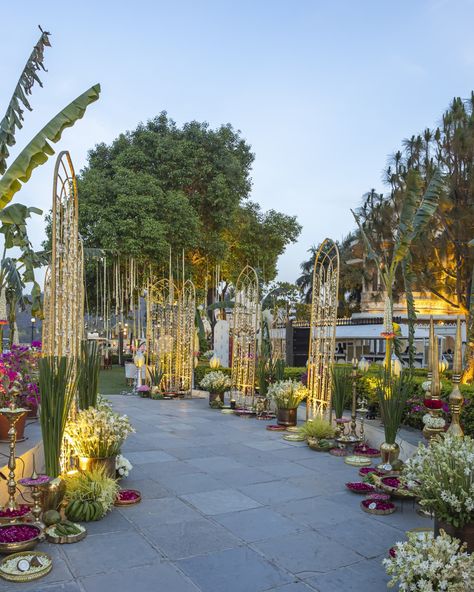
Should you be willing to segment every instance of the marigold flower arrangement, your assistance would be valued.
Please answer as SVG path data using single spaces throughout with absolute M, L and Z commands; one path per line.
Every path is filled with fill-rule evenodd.
M 77 456 L 91 458 L 105 458 L 117 455 L 120 451 L 122 444 L 129 435 L 135 431 L 131 425 L 127 415 L 120 415 L 112 411 L 110 405 L 101 400 L 97 408 L 92 407 L 79 411 L 74 420 L 68 423 L 65 432 L 65 436 L 70 443 Z
M 229 390 L 231 388 L 232 384 L 230 376 L 221 371 L 214 371 L 206 374 L 200 382 L 200 386 L 211 393 L 222 394 Z
M 382 560 L 388 575 L 392 578 L 387 586 L 392 587 L 398 584 L 400 591 L 427 592 L 464 592 L 474 589 L 474 557 L 465 552 L 465 546 L 456 539 L 452 538 L 442 530 L 439 536 L 434 539 L 430 533 L 408 533 L 408 541 L 396 544 L 389 558 Z
M 432 440 L 429 446 L 420 443 L 416 454 L 406 462 L 403 471 L 403 476 L 413 491 L 419 497 L 420 503 L 423 507 L 434 514 L 438 520 L 447 522 L 458 528 L 474 521 L 474 440 L 469 437 L 459 438 L 448 434 L 445 438 Z
M 308 389 L 300 381 L 287 380 L 272 383 L 268 388 L 267 397 L 273 401 L 278 409 L 296 409 L 300 404 L 308 395 Z

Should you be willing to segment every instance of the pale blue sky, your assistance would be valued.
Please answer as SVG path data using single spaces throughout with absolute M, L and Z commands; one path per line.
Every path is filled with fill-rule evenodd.
M 84 119 L 66 131 L 57 149 L 69 149 L 78 170 L 84 165 L 87 151 L 99 141 L 110 142 L 121 132 L 165 110 L 180 124 L 193 119 L 208 121 L 213 126 L 229 122 L 241 131 L 255 153 L 252 198 L 265 209 L 274 208 L 297 216 L 304 228 L 298 244 L 290 246 L 279 262 L 280 279 L 294 281 L 309 245 L 318 243 L 326 236 L 338 239 L 354 226 L 348 208 L 357 206 L 363 193 L 372 187 L 382 191 L 381 172 L 388 155 L 398 147 L 402 139 L 436 123 L 453 96 L 467 97 L 474 86 L 474 2 L 470 0 L 292 0 L 213 0 L 135 1 L 85 0 L 72 3 L 4 0 L 0 5 L 2 44 L 0 103 L 2 112 L 24 63 L 38 35 L 37 23 L 52 33 L 52 48 L 47 50 L 43 89 L 35 88 L 32 102 L 35 112 L 28 114 L 23 134 L 17 137 L 20 146 L 66 103 L 98 81 L 102 86 L 101 100 L 90 107 Z M 54 158 L 36 172 L 15 200 L 49 209 Z M 43 225 L 37 222 L 31 226 L 36 246 L 43 240 Z

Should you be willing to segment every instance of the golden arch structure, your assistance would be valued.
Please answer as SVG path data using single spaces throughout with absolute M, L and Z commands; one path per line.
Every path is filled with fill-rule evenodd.
M 77 359 L 83 334 L 84 304 L 83 263 L 83 251 L 78 229 L 78 198 L 76 178 L 69 152 L 63 151 L 58 156 L 54 170 L 52 216 L 52 247 L 51 262 L 45 277 L 44 300 L 44 315 L 42 339 L 44 355 L 61 356 Z
M 246 266 L 240 274 L 236 283 L 235 302 L 233 313 L 232 338 L 232 388 L 237 394 L 239 403 L 245 406 L 249 403 L 253 406 L 255 391 L 255 379 L 257 348 L 257 338 L 260 321 L 259 285 L 256 271 L 251 266 Z
M 316 253 L 313 273 L 311 315 L 308 364 L 308 383 L 307 418 L 318 416 L 330 417 L 332 400 L 332 366 L 334 362 L 339 280 L 339 253 L 337 245 L 331 239 L 325 239 Z
M 147 318 L 146 337 L 147 367 L 155 367 L 160 369 L 163 374 L 160 386 L 165 392 L 190 394 L 192 389 L 195 325 L 194 317 L 195 313 L 195 288 L 193 283 L 188 279 L 180 290 L 171 277 L 148 284 L 146 302 Z

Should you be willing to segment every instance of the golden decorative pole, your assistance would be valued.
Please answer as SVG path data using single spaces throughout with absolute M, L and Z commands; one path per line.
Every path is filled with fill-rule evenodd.
M 306 418 L 327 416 L 330 420 L 332 404 L 332 366 L 334 362 L 339 280 L 339 253 L 337 245 L 331 239 L 325 239 L 321 244 L 315 257 L 312 285 L 311 319 L 309 341 L 307 387 L 308 385 L 308 396 L 306 404 Z
M 243 406 L 247 405 L 248 398 L 252 406 L 254 402 L 257 343 L 257 336 L 260 323 L 260 306 L 258 277 L 256 272 L 252 267 L 246 266 L 240 274 L 236 283 L 235 296 L 235 303 L 233 313 L 232 340 L 232 389 L 237 392 Z
M 441 387 L 439 373 L 439 357 L 438 340 L 433 331 L 433 340 L 430 347 L 431 353 L 431 377 L 430 398 L 436 400 L 440 399 L 441 395 Z
M 9 474 L 7 484 L 9 499 L 6 508 L 13 511 L 17 509 L 17 505 L 15 500 L 16 494 L 16 481 L 15 477 L 16 461 L 16 455 L 15 451 L 16 447 L 16 436 L 17 432 L 16 427 L 16 423 L 27 413 L 26 409 L 13 407 L 10 409 L 2 409 L 1 414 L 6 417 L 10 425 L 8 433 L 9 441 L 9 458 L 8 462 Z
M 449 405 L 452 417 L 447 433 L 454 436 L 462 437 L 464 433 L 460 424 L 460 416 L 463 403 L 463 398 L 459 388 L 459 384 L 461 379 L 462 369 L 462 344 L 461 323 L 459 315 L 457 319 L 453 367 L 453 373 L 452 378 L 453 388 L 449 398 Z

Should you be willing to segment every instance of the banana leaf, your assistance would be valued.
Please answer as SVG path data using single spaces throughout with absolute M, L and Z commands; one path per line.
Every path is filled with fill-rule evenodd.
M 23 184 L 28 181 L 34 169 L 47 161 L 48 157 L 54 154 L 54 150 L 48 142 L 57 143 L 60 139 L 65 128 L 73 126 L 78 119 L 82 118 L 88 106 L 99 98 L 100 90 L 100 85 L 98 84 L 89 89 L 74 100 L 64 109 L 57 114 L 33 139 L 20 153 L 0 180 L 0 207 L 3 207 L 10 202 L 14 194 L 20 190 Z
M 426 227 L 437 209 L 443 186 L 443 179 L 440 170 L 436 168 L 419 206 L 415 211 L 416 198 L 415 189 L 408 191 L 405 203 L 401 214 L 400 225 L 400 229 L 394 251 L 392 262 L 392 266 L 397 264 L 403 260 L 408 252 L 412 243 L 421 233 Z
M 41 35 L 27 61 L 8 105 L 4 116 L 0 123 L 0 175 L 6 171 L 6 160 L 9 155 L 8 146 L 13 146 L 15 143 L 15 134 L 17 129 L 21 129 L 24 119 L 22 106 L 32 112 L 32 108 L 26 96 L 31 94 L 32 89 L 36 81 L 42 88 L 42 83 L 36 72 L 40 70 L 45 71 L 44 64 L 44 48 L 50 46 L 49 37 L 50 33 L 43 31 L 40 26 Z

